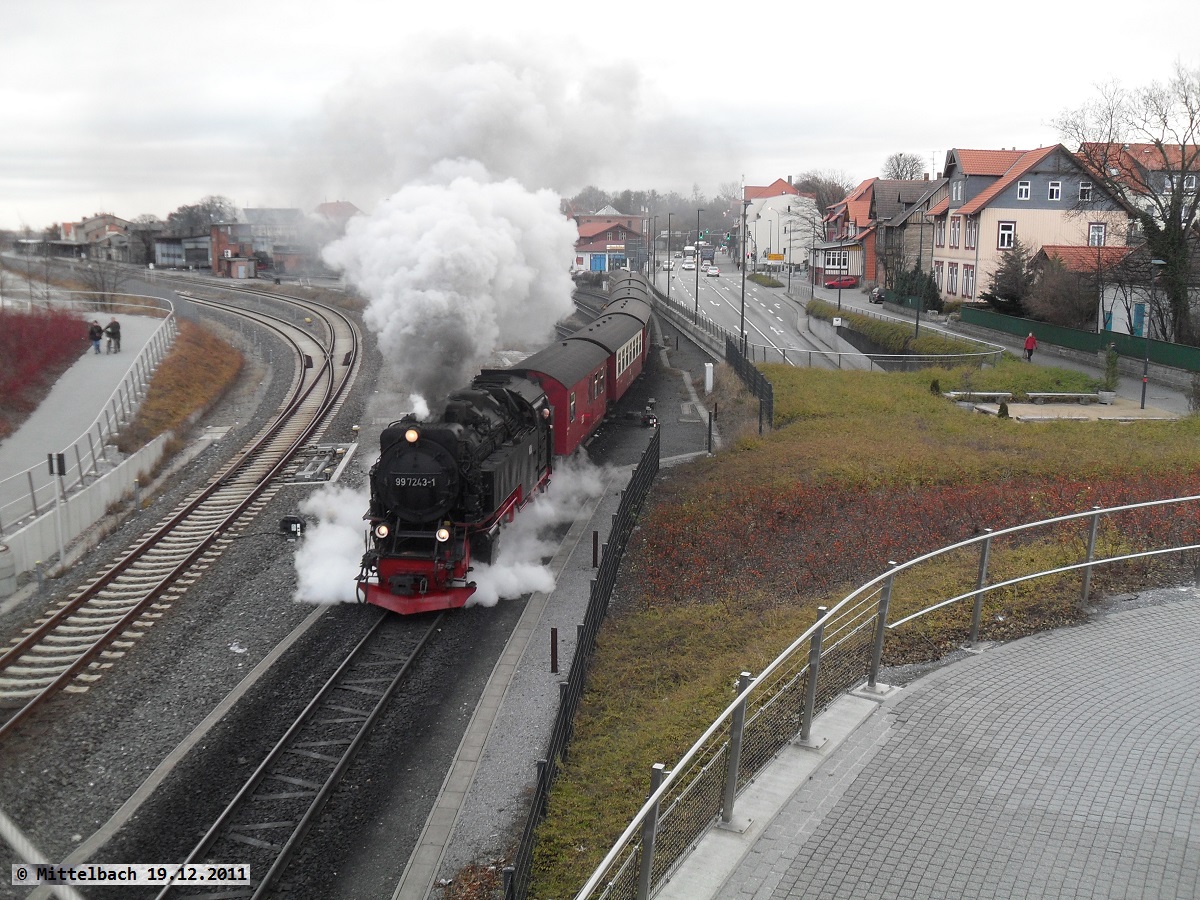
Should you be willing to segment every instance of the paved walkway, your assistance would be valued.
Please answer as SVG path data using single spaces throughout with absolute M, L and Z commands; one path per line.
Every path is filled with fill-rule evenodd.
M 1118 898 L 1192 898 L 1200 896 L 1200 764 L 1200 695 L 1189 688 L 1200 672 L 1192 636 L 1200 632 L 1200 591 L 1190 588 L 1149 592 L 1156 604 L 1102 615 L 1081 626 L 1051 631 L 973 654 L 884 697 L 881 703 L 847 696 L 814 724 L 813 736 L 831 738 L 818 752 L 789 748 L 738 802 L 737 813 L 759 816 L 744 833 L 711 830 L 659 898 L 736 900 L 798 900 L 802 898 Z
M 5 480 L 32 467 L 38 467 L 35 476 L 40 479 L 46 468 L 46 453 L 64 452 L 89 429 L 126 375 L 146 343 L 162 322 L 161 318 L 125 315 L 120 317 L 122 328 L 122 351 L 118 354 L 94 354 L 90 349 L 64 372 L 40 406 L 14 433 L 0 443 L 0 508 L 19 495 L 24 496 L 28 491 L 27 481 L 21 480 L 5 484 Z

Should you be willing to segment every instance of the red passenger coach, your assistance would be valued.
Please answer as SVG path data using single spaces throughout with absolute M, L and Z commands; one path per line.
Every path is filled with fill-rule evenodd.
M 539 384 L 553 408 L 554 453 L 559 456 L 572 454 L 598 426 L 606 411 L 607 398 L 605 388 L 607 373 L 608 352 L 601 346 L 592 342 L 568 339 L 538 352 L 509 370 L 524 375 Z
M 643 370 L 646 351 L 645 326 L 635 318 L 627 315 L 618 314 L 603 316 L 584 329 L 571 336 L 571 341 L 588 341 L 604 349 L 607 354 L 605 386 L 608 402 L 614 403 L 622 397 L 636 378 Z

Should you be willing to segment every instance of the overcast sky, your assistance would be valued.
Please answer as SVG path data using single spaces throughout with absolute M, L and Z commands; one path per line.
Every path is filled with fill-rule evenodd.
M 1061 140 L 1053 120 L 1097 95 L 1096 85 L 1114 79 L 1132 87 L 1169 78 L 1175 63 L 1200 66 L 1191 5 L 1175 0 L 1095 7 L 1058 0 L 1015 0 L 999 5 L 868 2 L 814 5 L 787 2 L 570 5 L 524 2 L 274 1 L 228 6 L 123 1 L 2 2 L 0 18 L 0 228 L 41 227 L 105 210 L 126 218 L 167 212 L 213 193 L 242 205 L 311 207 L 323 200 L 349 200 L 365 210 L 447 160 L 476 160 L 493 176 L 570 195 L 583 186 L 713 192 L 726 181 L 759 184 L 812 169 L 840 170 L 854 182 L 877 174 L 892 151 L 916 152 L 939 170 L 949 148 L 1039 147 Z

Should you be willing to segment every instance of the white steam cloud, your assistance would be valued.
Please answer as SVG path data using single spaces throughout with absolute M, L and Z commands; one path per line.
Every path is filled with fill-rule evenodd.
M 557 66 L 530 46 L 497 47 L 465 40 L 397 50 L 405 71 L 373 74 L 330 97 L 324 117 L 294 142 L 302 154 L 283 167 L 310 190 L 352 199 L 362 208 L 385 196 L 373 213 L 351 219 L 345 235 L 325 249 L 324 257 L 368 298 L 363 320 L 376 336 L 391 377 L 379 389 L 424 419 L 453 390 L 463 387 L 500 347 L 536 349 L 552 339 L 554 323 L 573 312 L 570 267 L 578 234 L 554 190 L 582 187 L 601 166 L 619 166 L 637 155 L 641 135 L 663 136 L 636 117 L 643 102 L 635 68 L 585 69 L 574 59 Z M 479 587 L 471 601 L 486 605 L 533 590 L 552 590 L 554 580 L 540 559 L 551 550 L 538 532 L 571 516 L 603 479 L 566 465 L 555 474 L 550 491 L 532 503 L 504 533 L 498 562 L 471 573 Z M 318 491 L 302 508 L 317 520 L 297 552 L 298 600 L 316 602 L 352 601 L 363 547 L 365 493 L 331 488 Z
M 345 237 L 325 249 L 325 260 L 340 269 L 370 300 L 363 320 L 378 336 L 380 348 L 399 388 L 433 403 L 442 400 L 452 390 L 464 386 L 501 343 L 536 347 L 552 338 L 554 323 L 572 312 L 571 285 L 568 269 L 577 233 L 573 222 L 561 215 L 558 197 L 549 191 L 529 192 L 514 180 L 492 182 L 478 164 L 460 161 L 439 165 L 428 182 L 406 186 L 382 204 L 374 215 L 353 218 Z
M 542 561 L 558 549 L 548 532 L 560 524 L 573 521 L 591 500 L 602 495 L 611 473 L 582 457 L 561 459 L 546 493 L 525 507 L 518 515 L 513 524 L 499 534 L 500 553 L 492 565 L 476 564 L 472 577 L 477 586 L 467 605 L 493 606 L 501 599 L 511 599 L 533 591 L 549 592 L 555 588 L 554 576 Z
M 307 530 L 296 552 L 297 589 L 293 600 L 312 603 L 355 602 L 356 579 L 365 547 L 365 527 L 363 515 L 369 504 L 369 496 L 366 490 L 358 490 L 338 485 L 325 485 L 300 503 L 300 511 L 317 522 Z
M 556 579 L 542 560 L 554 554 L 557 548 L 549 531 L 578 517 L 590 501 L 602 495 L 613 472 L 596 466 L 583 458 L 561 460 L 547 491 L 521 510 L 512 524 L 500 532 L 500 554 L 492 565 L 475 564 L 471 577 L 478 587 L 466 605 L 494 606 L 500 599 L 512 599 L 533 591 L 553 591 Z M 365 526 L 362 515 L 370 500 L 365 492 L 334 485 L 318 489 L 300 505 L 301 511 L 317 521 L 306 532 L 294 558 L 299 582 L 293 600 L 309 603 L 356 602 L 355 583 L 364 549 Z
M 292 160 L 281 169 L 314 200 L 347 198 L 363 209 L 423 175 L 444 160 L 474 159 L 500 179 L 513 178 L 526 186 L 572 193 L 605 169 L 621 173 L 647 149 L 633 142 L 651 134 L 650 147 L 672 134 L 639 119 L 639 110 L 665 108 L 645 96 L 637 66 L 620 63 L 609 66 L 587 66 L 566 47 L 536 47 L 531 40 L 518 44 L 492 39 L 481 41 L 464 36 L 398 45 L 394 61 L 376 63 L 327 97 L 321 115 L 291 139 Z

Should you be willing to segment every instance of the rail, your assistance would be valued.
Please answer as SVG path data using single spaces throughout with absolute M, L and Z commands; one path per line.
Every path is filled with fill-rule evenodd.
M 122 426 L 131 420 L 148 387 L 152 373 L 165 356 L 177 334 L 174 306 L 170 300 L 142 295 L 116 294 L 114 300 L 105 295 L 103 310 L 107 312 L 116 307 L 128 315 L 150 315 L 163 318 L 138 355 L 133 358 L 124 377 L 103 405 L 97 416 L 80 437 L 55 454 L 63 460 L 63 475 L 51 475 L 46 464 L 41 463 L 0 480 L 0 536 L 15 530 L 54 506 L 57 496 L 83 488 L 89 478 L 94 479 L 116 464 L 109 461 L 107 447 Z M 100 308 L 98 300 L 81 299 L 56 300 L 54 305 L 93 311 Z M 100 297 L 89 292 L 69 292 Z
M 755 678 L 743 672 L 736 697 L 668 772 L 660 762 L 651 767 L 649 798 L 576 896 L 576 900 L 645 900 L 669 877 L 707 829 L 719 820 L 732 821 L 737 796 L 787 743 L 809 744 L 813 719 L 842 693 L 861 685 L 876 690 L 888 635 L 901 635 L 918 620 L 970 600 L 969 627 L 963 609 L 959 629 L 970 645 L 979 641 L 985 614 L 998 620 L 1007 601 L 1031 589 L 1030 582 L 1039 581 L 1043 598 L 1050 592 L 1078 591 L 1080 607 L 1087 604 L 1097 566 L 1123 567 L 1143 580 L 1152 573 L 1161 581 L 1169 574 L 1196 577 L 1182 554 L 1197 550 L 1195 521 L 1200 511 L 1200 495 L 1090 510 L 984 533 L 889 568 L 828 609 L 820 608 L 817 620 Z M 1048 570 L 1028 571 L 1025 561 L 1031 543 L 1041 540 L 1078 560 Z M 930 583 L 956 585 L 930 603 Z M 989 583 L 989 571 L 1004 570 L 1000 579 Z

